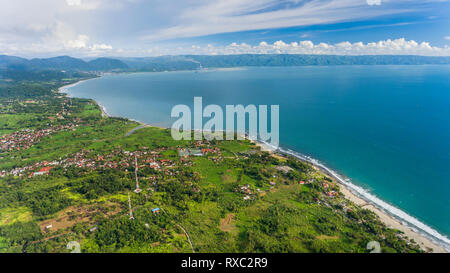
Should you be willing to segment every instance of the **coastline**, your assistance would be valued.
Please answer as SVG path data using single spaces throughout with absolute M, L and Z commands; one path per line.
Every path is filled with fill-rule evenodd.
M 58 88 L 58 93 L 64 93 L 65 90 L 69 88 L 73 87 L 82 83 L 89 80 L 94 79 L 96 78 L 88 78 L 90 79 L 86 79 L 80 80 L 76 82 L 62 86 Z
M 398 219 L 394 215 L 379 207 L 379 205 L 374 201 L 364 197 L 359 187 L 343 179 L 336 173 L 314 159 L 305 156 L 280 149 L 276 150 L 271 149 L 270 146 L 262 142 L 248 139 L 263 150 L 268 151 L 274 156 L 278 156 L 285 157 L 287 154 L 293 156 L 300 160 L 308 163 L 329 177 L 334 181 L 340 185 L 340 190 L 344 197 L 357 205 L 370 210 L 377 214 L 380 221 L 384 223 L 387 227 L 399 230 L 407 237 L 414 240 L 425 252 L 440 253 L 449 253 L 450 251 L 440 244 L 434 241 L 430 235 L 421 232 L 410 226 L 405 222 Z M 154 126 L 141 121 L 125 117 L 129 120 L 139 123 L 140 125 L 126 134 L 128 135 L 139 129 L 147 127 L 154 127 L 164 129 L 171 129 L 158 126 Z M 58 93 L 64 93 L 70 97 L 69 94 L 64 92 L 69 88 L 91 79 L 86 79 L 58 88 Z M 93 101 L 100 107 L 103 117 L 111 117 L 108 113 L 106 107 L 94 100 Z M 420 224 L 431 230 L 431 233 L 436 233 L 440 236 L 448 240 L 447 238 L 420 222 L 414 218 L 412 218 Z M 405 215 L 410 216 L 404 212 L 394 207 L 392 207 Z M 374 197 L 384 203 L 386 202 Z
M 97 79 L 98 77 L 94 78 L 91 78 L 78 81 L 77 82 L 62 86 L 58 88 L 58 93 L 64 94 L 68 97 L 72 97 L 65 91 L 70 88 L 78 85 L 86 81 L 94 79 Z M 93 100 L 99 107 L 100 108 L 102 117 L 106 118 L 107 117 L 112 117 L 112 116 L 108 114 L 106 107 L 94 100 Z
M 101 110 L 101 114 L 103 118 L 111 117 L 108 113 L 105 106 L 101 105 L 100 103 L 96 102 L 99 106 Z
M 425 252 L 440 253 L 448 253 L 448 251 L 442 246 L 428 238 L 428 236 L 422 234 L 405 223 L 402 222 L 389 213 L 381 209 L 374 203 L 361 197 L 345 184 L 341 183 L 334 175 L 323 169 L 313 164 L 313 165 L 324 173 L 334 181 L 340 185 L 340 190 L 344 197 L 357 205 L 361 207 L 369 210 L 373 212 L 378 216 L 380 221 L 384 223 L 387 227 L 392 228 L 399 230 L 404 233 L 404 235 L 410 239 L 413 239 Z
M 358 186 L 351 184 L 350 182 L 344 183 L 345 180 L 333 171 L 313 159 L 304 156 L 296 155 L 281 149 L 275 150 L 271 149 L 269 145 L 259 141 L 251 141 L 264 150 L 270 152 L 273 156 L 286 158 L 286 155 L 291 155 L 302 161 L 309 163 L 317 170 L 323 173 L 335 182 L 340 185 L 340 190 L 344 197 L 359 206 L 373 212 L 378 216 L 380 221 L 384 223 L 387 227 L 396 229 L 403 232 L 404 236 L 415 241 L 425 252 L 438 253 L 450 253 L 447 249 L 431 239 L 428 235 L 423 234 L 410 226 L 406 223 L 398 219 L 388 212 L 379 207 L 376 202 L 374 202 L 365 198 L 352 188 L 356 188 Z M 353 187 L 348 186 L 353 185 Z
M 443 247 L 429 239 L 425 236 L 405 225 L 395 218 L 389 214 L 380 209 L 370 202 L 365 200 L 352 192 L 353 191 L 343 184 L 338 182 L 340 186 L 340 191 L 345 197 L 347 199 L 360 206 L 373 212 L 378 215 L 379 218 L 387 227 L 396 229 L 402 231 L 406 237 L 415 241 L 423 250 L 427 252 L 438 253 L 448 253 L 448 251 Z

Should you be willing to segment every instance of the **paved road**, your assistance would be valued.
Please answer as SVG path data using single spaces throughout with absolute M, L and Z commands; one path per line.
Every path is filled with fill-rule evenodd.
M 143 128 L 148 127 L 150 126 L 146 124 L 143 124 L 131 130 L 127 133 L 126 132 L 125 137 L 130 135 L 134 133 L 136 131 Z

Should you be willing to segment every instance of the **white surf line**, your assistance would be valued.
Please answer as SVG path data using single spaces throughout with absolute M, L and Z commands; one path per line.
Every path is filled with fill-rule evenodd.
M 84 82 L 90 80 L 95 79 L 97 78 L 88 78 L 90 79 L 85 79 L 77 81 L 77 82 L 62 86 L 58 88 L 58 92 L 60 93 L 65 92 L 67 92 L 68 89 L 72 87 L 76 86 Z
M 343 178 L 334 171 L 324 165 L 317 160 L 294 151 L 290 150 L 286 150 L 279 148 L 276 150 L 282 153 L 291 155 L 300 159 L 308 162 L 317 167 L 321 168 L 327 172 L 341 183 L 346 186 L 355 194 L 384 212 L 398 220 L 401 224 L 426 237 L 426 238 L 450 251 L 450 240 L 445 236 L 441 234 L 437 231 L 423 223 L 414 217 L 373 195 L 361 187 L 354 184 Z M 271 147 L 270 144 L 262 142 L 265 145 Z

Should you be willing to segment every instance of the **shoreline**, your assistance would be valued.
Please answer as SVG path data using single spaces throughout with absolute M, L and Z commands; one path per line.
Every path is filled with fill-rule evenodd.
M 106 118 L 111 117 L 113 116 L 109 115 L 107 111 L 105 106 L 101 105 L 101 104 L 94 100 L 96 104 L 100 107 L 101 110 L 101 114 L 103 118 Z
M 86 79 L 80 80 L 76 82 L 70 84 L 64 85 L 58 88 L 58 93 L 64 93 L 65 90 L 69 88 L 73 87 L 82 83 L 89 80 L 96 79 L 94 78 L 88 78 L 90 79 Z M 64 94 L 68 95 L 67 93 Z
M 62 86 L 58 88 L 58 93 L 63 94 L 70 98 L 71 96 L 71 95 L 67 93 L 67 89 L 78 85 L 86 81 L 103 77 L 104 76 L 99 76 L 101 77 L 96 77 L 82 80 L 78 81 L 77 82 Z M 101 104 L 98 102 L 92 99 L 99 107 L 100 108 L 102 117 L 112 117 L 112 116 L 108 114 L 106 107 Z
M 367 209 L 373 212 L 378 216 L 380 221 L 384 223 L 388 228 L 393 228 L 402 231 L 406 237 L 415 241 L 425 252 L 440 253 L 448 253 L 448 251 L 442 246 L 434 242 L 426 236 L 406 225 L 388 213 L 379 208 L 374 204 L 369 201 L 367 201 L 356 194 L 344 184 L 341 183 L 333 179 L 335 181 L 340 185 L 340 190 L 343 195 L 349 200 L 363 208 Z
M 344 197 L 359 206 L 373 212 L 378 216 L 380 221 L 384 223 L 389 228 L 393 228 L 403 232 L 404 236 L 415 241 L 420 247 L 420 248 L 426 252 L 437 253 L 449 253 L 449 250 L 431 238 L 431 236 L 415 229 L 407 224 L 404 219 L 398 219 L 391 213 L 380 207 L 376 202 L 369 200 L 352 188 L 356 188 L 359 187 L 350 182 L 344 183 L 344 179 L 340 177 L 337 173 L 331 170 L 322 164 L 318 163 L 318 161 L 302 155 L 297 155 L 281 149 L 275 150 L 271 149 L 269 145 L 259 141 L 251 141 L 264 150 L 269 152 L 275 156 L 280 156 L 285 158 L 288 155 L 293 156 L 301 161 L 309 163 L 317 170 L 323 173 L 330 178 L 340 186 L 340 190 Z M 353 185 L 353 187 L 348 186 Z
M 300 154 L 280 149 L 274 150 L 268 145 L 260 141 L 250 139 L 243 136 L 258 146 L 263 150 L 268 151 L 273 155 L 285 157 L 289 155 L 293 156 L 300 160 L 308 163 L 329 177 L 334 181 L 340 185 L 340 190 L 344 197 L 357 205 L 370 210 L 378 216 L 380 221 L 384 223 L 387 227 L 399 230 L 407 237 L 414 240 L 425 252 L 440 253 L 449 253 L 450 251 L 439 243 L 433 240 L 433 236 L 417 230 L 409 225 L 410 223 L 405 219 L 401 217 L 395 217 L 395 214 L 384 209 L 376 202 L 365 197 L 362 193 L 363 189 L 354 184 L 343 179 L 337 173 L 320 163 L 316 160 Z M 400 212 L 399 214 L 403 214 L 413 219 L 423 226 L 440 236 L 448 240 L 447 238 L 401 210 L 396 208 L 373 196 L 374 198 Z M 124 117 L 129 120 L 134 121 L 140 124 L 138 127 L 133 129 L 127 135 L 139 129 L 147 127 L 154 127 L 164 129 L 171 129 L 166 127 L 155 126 L 132 118 Z M 63 92 L 70 88 L 90 79 L 86 79 L 58 88 L 58 93 L 64 93 L 70 97 L 70 94 Z M 106 107 L 93 100 L 101 109 L 103 117 L 113 117 L 107 113 Z

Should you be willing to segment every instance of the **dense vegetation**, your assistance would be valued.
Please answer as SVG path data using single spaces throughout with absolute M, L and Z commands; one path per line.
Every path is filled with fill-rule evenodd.
M 369 241 L 379 241 L 384 252 L 421 252 L 416 245 L 403 237 L 399 231 L 387 228 L 371 211 L 358 207 L 338 194 L 328 195 L 339 190 L 339 186 L 324 174 L 317 171 L 308 164 L 289 157 L 273 157 L 248 141 L 173 141 L 168 130 L 150 127 L 141 129 L 126 137 L 126 133 L 140 124 L 124 119 L 102 117 L 100 108 L 93 101 L 66 97 L 56 92 L 58 86 L 78 80 L 78 75 L 63 79 L 58 73 L 51 81 L 21 80 L 0 84 L 0 99 L 1 109 L 0 136 L 16 145 L 0 151 L 0 252 L 68 252 L 67 242 L 79 241 L 83 252 L 354 252 L 368 252 L 366 246 Z M 182 158 L 177 154 L 180 148 L 199 148 L 210 149 L 203 156 Z M 23 142 L 7 137 L 21 131 L 21 137 L 33 136 L 33 142 L 22 149 Z M 135 160 L 139 164 L 138 174 L 141 192 L 135 194 Z M 52 127 L 51 133 L 35 138 L 36 133 Z M 129 204 L 134 218 L 130 219 Z M 192 240 L 191 244 L 187 239 L 186 232 Z
M 132 191 L 133 184 L 127 179 L 123 173 L 118 171 L 112 170 L 105 170 L 93 176 L 89 177 L 83 179 L 77 183 L 70 183 L 69 185 L 76 188 L 74 191 L 81 194 L 85 195 L 87 199 L 95 199 L 103 195 L 116 193 L 127 189 Z

